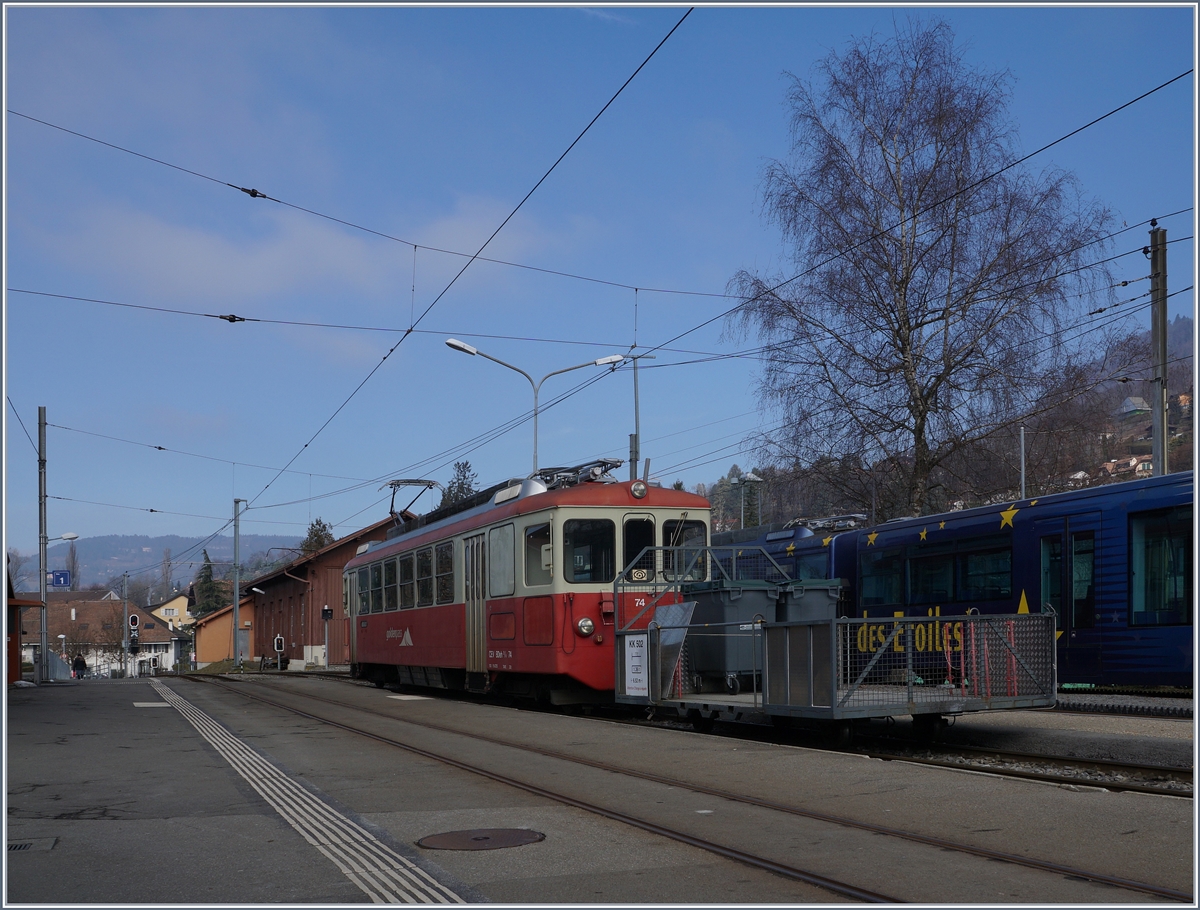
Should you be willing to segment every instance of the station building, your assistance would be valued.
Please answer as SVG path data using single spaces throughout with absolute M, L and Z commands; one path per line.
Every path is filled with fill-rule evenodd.
M 250 581 L 244 590 L 252 600 L 257 626 L 255 638 L 256 654 L 274 659 L 273 643 L 276 635 L 284 636 L 284 656 L 289 659 L 291 668 L 335 666 L 349 664 L 350 619 L 346 616 L 343 604 L 342 574 L 346 565 L 363 543 L 385 540 L 388 529 L 396 524 L 396 519 L 389 517 L 348 535 L 313 553 L 301 555 L 286 565 Z M 398 516 L 401 522 L 416 517 L 405 510 Z M 322 617 L 326 608 L 333 614 L 327 621 Z

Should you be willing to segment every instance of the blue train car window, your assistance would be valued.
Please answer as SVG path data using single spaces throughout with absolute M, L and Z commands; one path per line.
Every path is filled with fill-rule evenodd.
M 1072 587 L 1072 624 L 1075 629 L 1091 628 L 1095 627 L 1096 605 L 1094 579 L 1095 567 L 1094 563 L 1095 551 L 1094 532 L 1084 532 L 1072 533 L 1072 567 L 1071 571 Z
M 564 522 L 564 577 L 570 583 L 607 583 L 613 581 L 615 574 L 615 523 L 606 519 L 574 519 Z
M 454 542 L 449 542 L 438 544 L 435 549 L 436 575 L 436 600 L 438 604 L 445 604 L 452 603 L 454 599 Z
M 383 575 L 384 611 L 396 611 L 398 607 L 396 560 L 390 559 L 383 563 Z
M 411 553 L 398 558 L 398 583 L 399 605 L 400 609 L 412 609 L 415 605 L 415 584 L 413 556 Z
M 433 552 L 431 548 L 419 550 L 416 555 L 417 607 L 434 605 L 433 557 Z
M 936 547 L 926 547 L 915 550 L 909 561 L 909 579 L 908 604 L 944 604 L 954 599 L 954 572 L 955 560 L 952 545 L 943 545 Z
M 903 592 L 903 557 L 900 549 L 884 549 L 877 551 L 863 552 L 860 557 L 860 602 L 862 606 L 901 605 Z
M 1012 549 L 1010 540 L 1006 537 L 992 537 L 959 543 L 957 556 L 958 572 L 958 601 L 982 601 L 1011 599 L 1013 593 L 1012 576 Z
M 830 578 L 829 559 L 828 551 L 823 549 L 817 552 L 796 556 L 794 563 L 794 578 L 798 580 L 822 580 Z M 782 559 L 778 559 L 782 564 L 786 561 Z
M 1190 505 L 1147 513 L 1131 514 L 1129 518 L 1129 555 L 1130 625 L 1184 625 L 1192 623 L 1193 582 L 1192 577 L 1192 509 Z
M 1049 607 L 1056 613 L 1061 613 L 1062 605 L 1062 541 L 1059 535 L 1042 537 L 1040 544 L 1040 574 L 1041 578 L 1040 597 L 1042 608 Z

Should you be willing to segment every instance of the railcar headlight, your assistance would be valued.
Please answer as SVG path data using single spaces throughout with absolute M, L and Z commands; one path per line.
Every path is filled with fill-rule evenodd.
M 585 617 L 578 621 L 577 626 L 578 635 L 579 634 L 584 637 L 590 636 L 594 631 L 595 625 L 592 619 Z
M 631 488 L 632 495 L 637 499 L 641 499 L 645 497 L 647 492 L 647 486 L 643 481 L 637 480 L 632 483 Z

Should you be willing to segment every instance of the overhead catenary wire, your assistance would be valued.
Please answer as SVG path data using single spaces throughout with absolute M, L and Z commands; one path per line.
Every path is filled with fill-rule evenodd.
M 26 437 L 29 441 L 36 455 L 40 454 L 37 446 L 32 439 L 17 410 L 10 397 L 6 395 L 6 398 L 13 413 L 16 417 Z
M 1069 136 L 1073 136 L 1073 134 L 1082 130 L 1088 126 L 1095 124 L 1101 120 L 1105 119 L 1103 118 L 1098 118 L 1097 120 L 1093 120 L 1091 123 L 1079 128 L 1079 130 L 1077 130 L 1072 133 L 1068 133 L 1068 136 L 1063 138 L 1068 138 Z M 1133 101 L 1138 101 L 1142 97 L 1144 97 L 1149 94 L 1152 94 L 1152 92 L 1146 92 L 1146 95 L 1143 95 L 1138 98 L 1134 98 L 1136 99 Z M 1050 148 L 1050 145 L 1053 145 L 1057 143 L 1052 143 L 1049 145 L 1043 146 L 1043 149 L 1039 149 L 1039 151 L 1041 151 L 1047 148 Z M 1128 107 L 1128 103 L 1132 103 L 1134 102 L 1129 102 L 1123 106 L 1122 107 L 1122 108 L 1118 108 L 1115 110 L 1120 110 L 1124 107 Z M 1181 76 L 1186 76 L 1187 73 L 1183 73 L 1180 77 L 1176 77 L 1176 79 L 1181 78 L 1183 77 Z M 702 325 L 705 324 L 712 322 L 711 318 L 709 322 L 708 320 L 707 322 L 702 324 L 701 327 L 696 327 L 698 328 L 702 328 Z M 1060 143 L 1062 139 L 1059 139 L 1055 141 Z M 1031 155 L 1033 154 L 1037 154 L 1037 152 L 1031 152 Z M 1110 112 L 1110 114 L 1106 114 L 1105 116 L 1107 116 L 1114 112 Z M 1172 79 L 1171 82 L 1175 82 L 1175 79 Z M 1164 87 L 1167 84 L 1171 84 L 1169 83 L 1164 83 Z M 682 337 L 682 335 L 678 336 L 676 336 L 678 340 L 678 337 Z M 1159 86 L 1159 88 L 1163 88 L 1163 86 Z M 1009 167 L 1013 167 L 1011 163 Z M 182 169 L 186 170 L 186 168 L 179 168 Z M 1025 156 L 1027 158 L 1031 156 Z M 1022 158 L 1022 160 L 1025 160 L 1025 158 Z M 1014 162 L 1015 163 L 1013 164 L 1018 163 L 1020 162 Z M 145 157 L 149 157 L 147 156 L 142 156 Z M 719 318 L 721 317 L 717 317 L 715 318 Z M 667 342 L 665 343 L 669 343 L 671 342 Z M 656 348 L 654 349 L 658 349 L 660 348 Z M 944 202 L 944 200 L 941 201 Z M 28 435 L 28 433 L 25 434 Z M 949 197 L 952 198 L 954 197 Z
M 409 337 L 411 333 L 425 318 L 491 242 L 509 222 L 562 161 L 628 86 L 692 12 L 690 7 L 679 20 L 571 143 L 479 248 L 467 263 L 460 269 L 446 286 L 423 311 L 410 328 L 396 343 L 313 435 L 287 463 L 284 470 L 290 467 L 357 394 L 398 347 Z M 266 484 L 248 503 L 249 508 L 281 476 L 282 472 Z

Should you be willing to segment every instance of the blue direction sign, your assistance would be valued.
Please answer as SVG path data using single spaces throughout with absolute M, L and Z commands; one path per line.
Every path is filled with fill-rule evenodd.
M 65 570 L 63 571 L 55 571 L 51 573 L 51 583 L 52 587 L 69 587 L 71 583 L 71 575 L 70 571 Z

